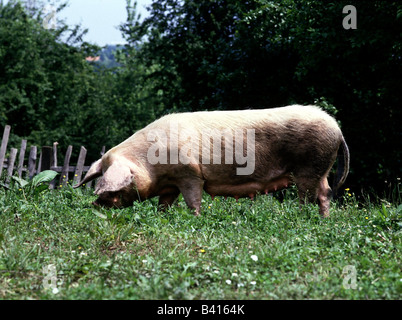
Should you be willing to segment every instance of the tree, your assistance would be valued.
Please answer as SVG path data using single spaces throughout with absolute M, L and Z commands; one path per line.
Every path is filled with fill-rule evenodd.
M 351 3 L 347 1 L 340 1 L 328 3 L 317 1 L 289 2 L 286 17 L 285 28 L 292 43 L 292 50 L 300 57 L 295 74 L 299 84 L 299 101 L 308 102 L 318 97 L 323 97 L 337 108 L 345 136 L 349 143 L 352 156 L 352 175 L 349 181 L 355 189 L 370 189 L 383 190 L 384 181 L 394 181 L 401 176 L 402 134 L 400 123 L 402 116 L 400 93 L 402 89 L 401 39 L 402 23 L 401 19 L 402 5 L 397 2 L 369 1 L 359 1 L 354 3 L 357 10 L 358 20 L 357 30 L 345 30 L 342 25 L 343 8 Z
M 43 12 L 31 7 L 32 12 L 28 13 L 19 1 L 10 1 L 5 4 L 0 3 L 0 119 L 2 125 L 9 124 L 13 126 L 14 141 L 19 143 L 19 137 L 28 138 L 29 142 L 41 145 L 50 145 L 57 140 L 63 148 L 72 143 L 77 153 L 81 145 L 89 146 L 91 155 L 95 152 L 99 155 L 101 144 L 105 142 L 105 123 L 110 124 L 108 111 L 101 98 L 110 86 L 106 83 L 110 78 L 99 78 L 90 64 L 85 61 L 85 57 L 92 55 L 100 49 L 82 41 L 82 37 L 85 32 L 78 26 L 71 28 L 60 21 L 56 29 L 47 29 L 43 27 Z M 97 146 L 92 142 L 97 138 Z M 62 9 L 65 5 L 61 5 L 58 10 Z M 88 128 L 92 129 L 89 134 Z
M 235 109 L 273 107 L 294 103 L 304 104 L 319 103 L 337 115 L 351 149 L 352 171 L 347 184 L 356 191 L 372 188 L 377 190 L 383 190 L 385 180 L 390 181 L 402 176 L 401 155 L 402 136 L 400 123 L 401 115 L 401 28 L 402 6 L 399 2 L 369 1 L 332 1 L 328 3 L 316 0 L 282 1 L 255 0 L 251 1 L 221 0 L 204 1 L 184 0 L 155 0 L 150 7 L 150 16 L 141 23 L 129 20 L 122 28 L 131 47 L 137 49 L 135 61 L 140 61 L 150 72 L 147 78 L 154 84 L 149 93 L 155 96 L 159 93 L 162 105 L 181 110 Z M 343 7 L 352 4 L 357 8 L 357 29 L 344 30 L 342 23 L 344 18 Z

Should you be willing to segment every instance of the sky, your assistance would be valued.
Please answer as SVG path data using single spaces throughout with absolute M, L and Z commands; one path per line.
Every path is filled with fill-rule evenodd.
M 102 46 L 109 44 L 121 44 L 125 43 L 120 31 L 118 29 L 118 25 L 125 21 L 126 21 L 126 0 L 68 0 L 69 6 L 57 14 L 57 18 L 65 19 L 66 23 L 69 25 L 81 24 L 83 28 L 87 28 L 88 32 L 84 38 L 84 40 Z M 140 13 L 142 18 L 147 17 L 147 11 L 145 7 L 151 4 L 153 0 L 137 0 L 137 12 Z
M 85 41 L 102 46 L 109 44 L 124 44 L 125 42 L 117 26 L 126 21 L 126 0 L 44 0 L 43 2 L 32 0 L 22 0 L 20 1 L 31 3 L 43 3 L 52 4 L 56 3 L 56 6 L 61 3 L 68 2 L 68 6 L 58 13 L 56 18 L 64 20 L 70 27 L 80 23 L 83 29 L 88 29 L 88 32 L 84 38 Z M 141 13 L 141 19 L 145 18 L 148 14 L 145 8 L 151 4 L 153 0 L 136 0 L 137 4 L 137 13 Z M 3 0 L 6 4 L 8 0 Z

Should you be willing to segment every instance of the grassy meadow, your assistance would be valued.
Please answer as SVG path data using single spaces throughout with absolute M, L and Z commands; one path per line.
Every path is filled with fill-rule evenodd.
M 0 188 L 0 299 L 400 299 L 402 295 L 402 239 L 402 208 L 400 198 L 393 204 L 382 200 L 374 201 L 367 199 L 361 204 L 356 200 L 351 189 L 346 191 L 342 204 L 332 203 L 330 219 L 321 219 L 316 205 L 307 205 L 300 209 L 294 188 L 284 192 L 282 201 L 272 196 L 257 196 L 255 200 L 243 199 L 238 200 L 217 197 L 213 202 L 208 195 L 204 195 L 201 216 L 195 217 L 187 208 L 182 198 L 166 212 L 157 211 L 157 199 L 152 199 L 125 209 L 94 209 L 90 203 L 95 199 L 91 190 L 75 190 L 68 186 L 62 190 L 52 191 L 41 188 L 37 191 L 18 185 L 8 189 Z

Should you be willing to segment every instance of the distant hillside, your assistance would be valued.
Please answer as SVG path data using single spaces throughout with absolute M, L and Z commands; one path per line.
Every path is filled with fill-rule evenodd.
M 87 61 L 95 63 L 99 65 L 108 68 L 112 68 L 120 66 L 118 65 L 120 64 L 116 61 L 115 54 L 116 50 L 124 48 L 124 46 L 122 45 L 108 45 L 100 51 L 96 57 L 87 57 Z

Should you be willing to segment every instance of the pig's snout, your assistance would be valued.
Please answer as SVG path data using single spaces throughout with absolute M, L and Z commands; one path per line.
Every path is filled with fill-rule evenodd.
M 96 207 L 116 208 L 120 208 L 127 207 L 132 205 L 134 199 L 132 199 L 119 192 L 105 192 L 107 193 L 100 194 L 97 200 L 95 200 L 92 204 Z
M 122 203 L 118 200 L 120 199 L 102 199 L 98 198 L 97 200 L 92 203 L 95 207 L 99 207 L 114 208 L 119 208 L 123 207 Z
M 92 203 L 93 206 L 98 207 L 103 207 L 110 208 L 117 207 L 121 207 L 121 203 L 119 195 L 114 193 L 113 194 L 109 193 L 107 193 L 99 195 L 98 199 L 97 199 L 93 202 Z

